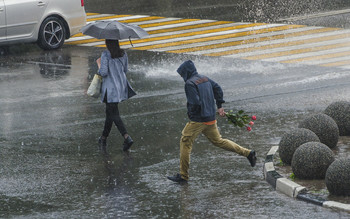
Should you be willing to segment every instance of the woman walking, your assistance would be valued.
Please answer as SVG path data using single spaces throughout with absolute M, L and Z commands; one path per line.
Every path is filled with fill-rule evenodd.
M 127 53 L 119 47 L 119 40 L 112 40 L 106 39 L 105 42 L 108 50 L 103 51 L 101 57 L 96 60 L 99 69 L 98 74 L 102 76 L 103 80 L 101 88 L 101 101 L 106 104 L 106 116 L 104 128 L 102 135 L 99 139 L 99 142 L 104 149 L 107 145 L 107 137 L 109 136 L 113 123 L 116 125 L 120 133 L 124 137 L 123 150 L 126 151 L 130 148 L 133 143 L 133 139 L 129 136 L 124 124 L 120 116 L 118 106 L 119 103 L 130 98 L 136 94 L 130 85 L 126 77 L 126 73 L 128 69 L 128 60 Z

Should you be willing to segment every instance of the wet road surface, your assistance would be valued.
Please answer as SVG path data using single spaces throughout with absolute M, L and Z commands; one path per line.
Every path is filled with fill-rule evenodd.
M 323 218 L 347 218 L 349 213 L 335 211 L 294 200 L 276 192 L 262 177 L 263 160 L 270 147 L 277 144 L 283 133 L 293 128 L 308 114 L 321 111 L 331 102 L 337 100 L 348 100 L 349 86 L 349 71 L 332 68 L 293 66 L 286 64 L 241 60 L 229 60 L 222 58 L 209 58 L 142 51 L 128 51 L 130 62 L 129 78 L 138 95 L 134 98 L 120 104 L 120 111 L 131 136 L 136 140 L 129 154 L 122 152 L 122 140 L 115 127 L 108 141 L 108 154 L 99 151 L 97 140 L 102 130 L 104 119 L 104 105 L 85 95 L 91 77 L 96 71 L 95 59 L 100 55 L 102 48 L 67 46 L 56 52 L 45 52 L 29 45 L 21 54 L 16 52 L 1 58 L 0 77 L 0 114 L 1 176 L 0 183 L 2 202 L 1 217 L 52 218 L 93 218 L 126 217 L 148 218 L 152 217 L 187 218 L 199 217 L 204 218 L 248 218 L 253 217 L 266 218 L 275 217 L 298 218 L 312 217 Z M 200 73 L 206 74 L 221 85 L 225 93 L 226 109 L 243 109 L 259 117 L 252 132 L 232 127 L 223 119 L 218 120 L 222 135 L 246 147 L 256 150 L 259 156 L 257 166 L 251 169 L 247 159 L 214 147 L 202 136 L 196 140 L 192 154 L 190 181 L 187 186 L 178 186 L 165 178 L 177 172 L 179 163 L 179 139 L 181 131 L 187 121 L 182 80 L 174 70 L 186 59 L 193 59 Z
M 285 132 L 297 127 L 299 122 L 310 114 L 321 112 L 332 102 L 338 100 L 349 100 L 350 71 L 346 69 L 262 61 L 144 51 L 128 50 L 129 60 L 128 78 L 138 94 L 133 98 L 120 104 L 120 111 L 127 128 L 135 142 L 129 154 L 122 151 L 122 139 L 114 126 L 108 142 L 108 154 L 99 150 L 97 139 L 102 131 L 104 120 L 104 105 L 97 100 L 85 95 L 90 80 L 97 69 L 95 62 L 104 48 L 65 45 L 63 49 L 55 52 L 45 52 L 32 45 L 10 47 L 10 54 L 0 57 L 0 175 L 0 217 L 7 218 L 206 218 L 347 218 L 349 214 L 297 201 L 275 191 L 263 178 L 263 160 L 271 146 L 276 145 Z M 187 58 L 194 61 L 200 73 L 205 74 L 219 83 L 224 90 L 226 103 L 224 108 L 236 110 L 242 109 L 259 117 L 251 133 L 235 128 L 219 117 L 218 122 L 222 135 L 246 147 L 256 150 L 258 155 L 257 167 L 251 168 L 247 159 L 214 147 L 203 136 L 199 137 L 193 147 L 190 171 L 190 182 L 185 186 L 178 186 L 165 178 L 178 172 L 179 158 L 179 140 L 181 131 L 187 121 L 185 107 L 186 101 L 183 89 L 183 82 L 176 72 L 177 67 Z M 263 14 L 247 13 L 252 16 L 246 19 L 242 14 L 235 19 L 228 13 L 220 13 L 225 7 L 229 11 L 234 8 L 228 1 L 216 8 L 210 7 L 210 1 L 195 2 L 193 10 L 173 10 L 188 2 L 154 1 L 133 1 L 126 5 L 117 5 L 105 0 L 104 5 L 86 1 L 88 12 L 113 13 L 147 14 L 159 16 L 241 21 L 253 20 Z M 339 156 L 348 156 L 350 152 L 345 137 L 334 152 Z M 313 1 L 316 12 L 328 7 L 321 1 Z M 344 1 L 337 1 L 339 9 L 348 3 Z M 282 17 L 270 15 L 272 21 Z M 155 8 L 161 13 L 151 12 Z

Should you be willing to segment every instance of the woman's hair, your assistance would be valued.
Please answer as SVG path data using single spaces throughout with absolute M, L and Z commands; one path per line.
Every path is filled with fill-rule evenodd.
M 118 40 L 114 40 L 106 39 L 105 41 L 107 48 L 111 54 L 111 56 L 113 59 L 116 58 L 123 57 L 124 53 L 124 50 L 120 48 L 119 43 L 119 41 Z

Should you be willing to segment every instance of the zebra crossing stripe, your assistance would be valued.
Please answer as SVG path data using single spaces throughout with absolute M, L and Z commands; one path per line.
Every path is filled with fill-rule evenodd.
M 307 39 L 306 36 L 294 38 L 294 42 L 295 41 L 311 40 L 307 42 L 309 43 L 300 43 L 298 48 L 297 45 L 292 45 L 292 47 L 273 48 L 274 49 L 266 50 L 261 50 L 256 52 L 255 54 L 258 55 L 266 55 L 266 56 L 263 61 L 267 61 L 280 62 L 285 61 L 289 59 L 293 59 L 301 57 L 308 56 L 308 53 L 304 52 L 304 54 L 298 53 L 294 55 L 289 54 L 291 55 L 284 56 L 282 55 L 278 56 L 272 55 L 274 56 L 269 58 L 268 59 L 267 54 L 271 53 L 275 53 L 282 52 L 294 49 L 303 49 L 315 46 L 315 47 L 328 45 L 335 44 L 338 42 L 341 43 L 345 43 L 350 41 L 346 38 L 349 33 L 343 33 L 346 31 L 340 31 L 344 34 L 339 34 L 339 32 L 330 32 L 322 34 L 316 34 L 312 39 L 309 35 Z M 240 58 L 244 58 L 248 56 L 254 54 L 246 54 L 242 53 L 240 54 L 236 54 L 240 56 Z
M 199 19 L 177 19 L 179 20 L 170 21 L 160 22 L 148 24 L 138 25 L 141 27 L 145 29 L 152 27 L 156 27 L 174 24 L 184 23 L 188 22 L 199 21 Z
M 321 33 L 330 32 L 335 30 L 335 28 L 317 28 L 313 29 L 299 32 L 295 32 L 286 34 L 275 35 L 275 36 L 259 38 L 255 40 L 253 39 L 248 40 L 244 43 L 249 47 L 247 48 L 238 48 L 230 50 L 223 51 L 204 54 L 202 55 L 209 56 L 222 56 L 234 58 L 236 57 L 240 57 L 244 56 L 244 53 L 249 52 L 254 52 L 260 50 L 259 46 L 253 43 L 259 42 L 266 41 L 270 44 L 273 44 L 280 41 L 276 41 L 280 39 L 285 40 L 291 40 L 288 38 L 291 38 L 299 36 L 307 36 L 311 37 L 316 33 Z
M 150 23 L 154 23 L 156 19 L 156 21 L 160 22 L 172 20 L 177 20 L 181 18 L 169 18 L 159 17 L 151 16 L 153 17 L 147 16 L 137 16 L 137 18 L 134 17 L 136 16 L 124 15 L 121 15 L 117 16 L 105 16 L 99 17 L 99 20 L 118 20 L 119 22 L 126 23 L 131 23 L 135 22 L 135 24 L 141 24 L 145 23 L 146 24 L 150 22 Z M 80 37 L 85 36 L 81 33 L 79 33 L 73 36 L 68 40 L 65 42 L 75 41 L 77 40 L 76 37 Z M 86 36 L 86 40 L 93 37 Z M 90 19 L 89 19 L 87 20 L 92 20 Z M 89 22 L 88 22 L 86 23 L 91 23 Z
M 187 53 L 199 51 L 225 47 L 232 46 L 240 45 L 245 42 L 247 38 L 240 37 L 242 38 L 236 37 L 234 38 L 230 38 L 230 42 L 218 42 L 220 43 L 215 42 L 212 44 L 200 46 L 193 46 L 193 48 L 190 44 L 189 48 L 185 48 L 181 49 L 181 48 L 173 50 L 163 50 L 165 51 L 173 53 Z M 254 41 L 256 38 L 257 34 L 266 33 L 270 33 L 272 32 L 285 30 L 303 27 L 302 25 L 284 25 L 286 26 L 281 26 L 268 28 L 264 29 L 256 30 L 251 31 L 246 33 L 246 36 L 250 35 L 254 36 Z M 285 34 L 282 31 L 281 34 Z
M 350 58 L 346 57 L 341 57 L 347 59 L 342 61 L 329 62 L 325 64 L 321 64 L 320 66 L 329 67 L 339 66 L 350 65 Z
M 153 21 L 153 22 L 159 19 L 163 19 L 165 17 L 149 16 L 142 16 L 144 17 L 140 17 L 136 18 L 138 17 L 133 18 L 123 19 L 117 20 L 123 23 L 129 23 L 133 24 L 139 22 L 149 21 Z
M 195 24 L 191 24 L 186 26 L 174 27 L 169 28 L 165 29 L 161 29 L 157 30 L 148 31 L 149 34 L 158 34 L 170 32 L 182 31 L 187 30 L 191 30 L 193 29 L 206 27 L 218 25 L 223 24 L 232 23 L 234 22 L 218 21 L 214 21 L 216 22 L 211 22 Z
M 90 44 L 84 46 L 94 46 L 101 45 L 98 43 L 104 41 L 92 37 L 86 36 L 82 36 L 84 37 L 76 37 L 69 40 L 67 40 L 67 44 L 75 45 L 80 44 Z M 133 45 L 134 43 L 136 47 L 137 46 L 136 44 L 144 42 L 149 42 L 153 41 L 169 39 L 179 37 L 181 36 L 179 34 L 175 34 L 169 33 L 168 34 L 161 36 L 158 39 L 154 33 L 154 35 L 150 35 L 150 36 L 151 37 L 138 40 L 139 39 L 133 39 Z M 125 40 L 120 42 L 120 45 L 128 45 L 130 44 L 128 40 Z M 194 31 L 189 34 L 188 33 L 184 33 L 183 36 L 190 35 L 194 35 L 199 34 L 195 31 Z M 217 24 L 222 24 L 222 22 L 214 22 Z M 235 24 L 231 26 L 238 26 Z M 202 22 L 207 22 L 205 21 L 201 21 Z M 214 24 L 210 25 L 213 26 L 214 26 Z M 147 31 L 147 28 L 144 29 Z M 195 22 L 199 22 L 199 21 L 195 21 Z M 209 32 L 211 31 L 206 31 Z
M 151 50 L 153 49 L 179 45 L 188 44 L 199 42 L 202 42 L 222 39 L 234 37 L 236 37 L 243 34 L 253 30 L 256 29 L 261 29 L 276 26 L 281 26 L 281 24 L 269 25 L 262 23 L 257 23 L 253 24 L 246 24 L 237 26 L 236 25 L 234 29 L 225 31 L 205 34 L 191 37 L 192 38 L 182 38 L 173 40 L 169 42 L 164 41 L 160 41 L 158 44 L 154 44 L 142 46 L 135 46 L 135 49 L 142 50 Z
M 303 61 L 301 62 L 302 64 L 311 65 L 320 65 L 320 66 L 325 64 L 329 64 L 332 60 L 342 60 L 346 61 L 343 59 L 347 58 L 348 61 L 349 59 L 349 57 L 343 57 L 345 56 L 339 55 L 341 56 L 335 55 L 340 51 L 336 52 L 333 50 L 329 50 L 329 52 L 333 51 L 332 56 L 334 57 L 320 58 L 319 58 L 307 61 Z M 346 52 L 346 49 L 344 48 L 339 48 L 342 50 Z M 350 46 L 345 47 L 349 50 L 349 48 Z M 340 66 L 339 63 L 338 66 Z
M 344 56 L 349 56 L 350 54 L 350 47 L 343 47 L 341 48 L 336 50 L 317 52 L 317 53 L 323 55 L 318 55 L 301 58 L 295 59 L 290 60 L 282 61 L 282 63 L 290 63 L 303 62 L 313 60 L 325 59 L 337 57 Z
M 187 22 L 172 24 L 168 25 L 164 25 L 164 26 L 160 24 L 160 25 L 153 27 L 144 28 L 150 35 L 150 32 L 157 30 L 164 29 L 166 30 L 172 28 L 181 27 L 181 28 L 185 26 L 189 26 L 197 24 L 210 23 L 214 21 L 212 20 L 194 20 L 196 21 L 191 21 Z
M 313 48 L 315 50 L 319 47 L 306 48 L 304 47 L 300 49 L 296 50 L 291 50 L 294 48 L 290 46 L 301 45 L 302 45 L 306 46 L 304 44 L 311 46 L 310 44 L 317 42 L 325 42 L 336 39 L 340 39 L 349 37 L 350 35 L 348 34 L 342 34 L 338 35 L 326 36 L 321 36 L 316 38 L 306 39 L 294 41 L 290 41 L 285 43 L 276 44 L 272 46 L 267 46 L 268 49 L 280 47 L 287 47 L 288 51 L 283 51 L 279 52 L 279 51 L 275 52 L 269 51 L 265 54 L 260 55 L 256 55 L 244 57 L 244 59 L 254 60 L 261 59 L 265 59 L 269 58 L 282 56 L 289 55 L 297 53 L 304 53 L 308 51 L 312 51 Z M 323 50 L 327 48 L 330 48 L 330 46 L 322 46 L 318 48 L 320 49 L 318 50 Z M 350 42 L 347 39 L 345 40 L 349 42 Z
M 86 13 L 87 16 L 90 17 L 95 15 L 99 15 L 99 13 Z
M 141 26 L 143 25 L 140 25 L 142 28 L 143 26 L 146 31 L 150 30 L 154 30 L 166 27 L 170 27 L 171 28 L 175 26 L 188 25 L 196 23 L 208 23 L 213 21 L 209 20 L 201 20 L 195 19 L 197 20 L 191 19 L 180 19 L 182 20 L 178 20 L 172 24 L 168 24 L 171 22 L 160 22 L 155 24 L 150 27 L 144 27 L 147 25 Z M 84 44 L 104 41 L 102 40 L 91 37 L 88 36 L 79 38 L 76 37 L 66 41 L 68 45 L 69 44 L 74 45 L 80 44 Z M 133 42 L 137 43 L 139 41 L 137 40 L 136 40 L 132 42 L 135 43 Z
M 146 50 L 160 52 L 179 53 L 195 55 L 214 56 L 223 56 L 223 57 L 286 63 L 300 63 L 310 65 L 317 65 L 327 67 L 340 67 L 346 69 L 350 69 L 350 30 L 335 28 L 318 27 L 301 25 L 277 24 L 255 23 L 194 19 L 185 19 L 173 17 L 164 17 L 144 15 L 121 15 L 109 14 L 87 13 L 87 23 L 102 20 L 115 20 L 120 22 L 134 24 L 143 28 L 149 33 L 149 37 L 141 39 L 132 39 L 133 46 L 132 49 L 129 40 L 120 40 L 120 45 L 122 49 Z M 97 39 L 84 35 L 80 33 L 73 36 L 67 40 L 65 44 L 85 46 L 105 47 L 104 39 Z
M 222 31 L 226 31 L 236 29 L 239 24 L 234 24 L 233 22 L 230 26 L 219 28 L 215 28 L 215 27 L 210 29 L 197 31 L 193 30 L 191 32 L 176 34 L 169 34 L 161 36 L 156 36 L 154 35 L 149 38 L 146 38 L 138 40 L 133 40 L 133 44 L 149 42 L 154 41 L 159 41 L 176 38 L 187 37 L 191 36 L 207 34 L 212 33 L 216 33 Z M 125 45 L 125 43 L 121 43 L 121 45 Z
M 163 22 L 170 21 L 179 20 L 182 18 L 171 18 L 155 17 L 153 17 L 158 19 L 153 19 L 141 21 L 134 22 L 131 24 L 135 25 L 138 25 L 149 24 L 157 22 Z
M 195 28 L 190 29 L 178 30 L 170 32 L 158 33 L 152 34 L 149 36 L 153 38 L 155 37 L 159 37 L 173 35 L 177 35 L 181 34 L 192 33 L 200 31 L 209 31 L 216 29 L 230 27 L 235 26 L 242 25 L 242 23 L 222 22 L 218 21 L 214 21 L 212 22 L 204 23 L 203 26 Z M 202 32 L 204 33 L 206 32 Z M 147 39 L 146 37 L 145 39 Z
M 181 30 L 173 32 L 168 32 L 150 35 L 150 37 L 142 39 L 133 39 L 133 44 L 135 44 L 149 42 L 160 40 L 172 39 L 172 38 L 189 36 L 198 35 L 198 31 L 204 31 L 214 29 L 236 26 L 241 25 L 238 23 L 232 23 L 224 24 L 220 22 L 214 22 L 218 24 L 219 25 L 209 25 L 211 26 L 205 25 L 208 27 L 204 27 L 193 29 L 185 30 Z M 130 44 L 128 40 L 123 40 L 119 42 L 123 49 L 124 48 L 129 48 Z M 98 41 L 90 43 L 84 44 L 84 46 L 101 46 L 101 44 L 103 48 L 104 43 L 98 42 L 96 42 Z M 207 24 L 211 24 L 213 23 L 209 23 Z
M 265 31 L 264 28 L 261 32 L 260 30 L 255 31 L 250 35 L 238 37 L 219 40 L 210 42 L 200 43 L 195 43 L 193 44 L 174 47 L 170 47 L 163 49 L 168 52 L 173 51 L 177 53 L 179 49 L 180 50 L 185 49 L 189 50 L 183 50 L 184 53 L 189 54 L 197 55 L 201 55 L 209 53 L 221 52 L 230 50 L 235 49 L 239 49 L 251 47 L 259 47 L 259 45 L 271 44 L 271 43 L 276 41 L 291 33 L 301 32 L 313 29 L 317 29 L 314 27 L 310 27 L 294 25 L 288 25 L 279 27 L 267 28 L 274 31 Z
M 319 51 L 335 49 L 340 47 L 349 46 L 350 46 L 350 42 L 346 39 L 342 41 L 336 40 L 323 42 L 325 41 L 323 41 L 316 43 L 311 43 L 301 47 L 299 46 L 292 46 L 287 49 L 289 50 L 283 49 L 284 51 L 273 53 L 266 54 L 262 60 L 267 61 L 274 61 L 274 58 L 279 57 L 285 56 L 287 60 L 288 59 L 292 59 L 293 55 L 297 56 L 299 54 L 304 54 L 306 55 L 311 52 L 315 52 Z M 249 59 L 249 57 L 246 58 Z
M 345 42 L 347 43 L 339 43 L 328 45 L 322 46 L 318 46 L 308 45 L 311 47 L 307 48 L 297 49 L 290 48 L 290 50 L 269 55 L 271 55 L 267 57 L 271 57 L 273 55 L 274 57 L 283 56 L 287 56 L 299 54 L 303 54 L 307 55 L 311 53 L 311 52 L 326 51 L 330 51 L 333 49 L 340 48 L 346 46 L 350 46 L 350 42 Z M 265 59 L 265 57 L 260 60 L 266 61 L 270 61 L 269 59 Z M 245 59 L 249 59 L 249 57 L 247 58 L 243 58 Z

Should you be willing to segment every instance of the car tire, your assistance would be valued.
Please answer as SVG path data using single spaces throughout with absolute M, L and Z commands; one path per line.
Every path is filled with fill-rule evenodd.
M 66 34 L 66 31 L 63 23 L 59 18 L 55 17 L 47 17 L 43 22 L 40 27 L 39 31 L 38 40 L 37 42 L 39 46 L 40 47 L 45 50 L 51 50 L 60 48 L 64 43 Z

